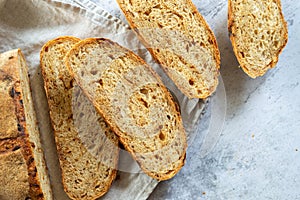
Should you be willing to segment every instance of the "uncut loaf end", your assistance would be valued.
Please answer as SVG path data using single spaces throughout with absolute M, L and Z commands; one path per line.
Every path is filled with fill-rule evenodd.
M 0 122 L 0 199 L 4 200 L 18 199 L 49 200 L 53 199 L 51 188 L 41 142 L 40 135 L 32 99 L 27 64 L 21 50 L 17 49 L 0 54 L 0 103 L 1 107 Z

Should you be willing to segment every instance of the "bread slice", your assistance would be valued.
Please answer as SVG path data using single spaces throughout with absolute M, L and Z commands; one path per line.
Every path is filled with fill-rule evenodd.
M 17 49 L 0 54 L 0 103 L 1 107 L 0 124 L 0 199 L 28 199 L 28 198 L 41 200 L 44 199 L 53 199 L 50 184 L 43 153 L 35 112 L 31 95 L 30 86 L 26 63 L 21 51 Z
M 125 15 L 131 27 L 138 35 L 141 41 L 148 49 L 152 55 L 161 65 L 164 70 L 182 92 L 190 98 L 205 98 L 209 96 L 215 91 L 218 84 L 218 71 L 220 64 L 220 55 L 215 37 L 205 20 L 198 11 L 191 0 L 166 0 L 162 1 L 154 0 L 145 1 L 141 0 L 117 0 L 118 4 Z
M 77 43 L 66 56 L 66 65 L 78 84 L 97 109 L 104 117 L 118 136 L 124 146 L 138 162 L 144 172 L 155 179 L 162 180 L 168 179 L 174 176 L 184 164 L 186 147 L 186 137 L 178 107 L 174 102 L 170 94 L 156 73 L 140 58 L 132 52 L 107 39 L 99 38 L 90 38 Z
M 280 0 L 266 0 L 262 1 L 248 0 L 228 0 L 228 28 L 234 52 L 241 67 L 247 75 L 253 78 L 264 75 L 269 69 L 274 67 L 278 61 L 279 54 L 281 53 L 287 42 L 288 36 L 287 23 L 285 22 L 281 8 L 281 4 Z
M 105 194 L 110 187 L 116 175 L 119 151 L 118 144 L 118 139 L 101 117 L 95 111 L 93 106 L 82 93 L 79 87 L 74 84 L 72 78 L 64 65 L 63 58 L 73 45 L 80 41 L 78 38 L 66 36 L 57 38 L 46 43 L 43 47 L 40 54 L 41 68 L 50 111 L 50 117 L 52 121 L 62 175 L 64 189 L 70 198 L 75 199 L 95 199 Z

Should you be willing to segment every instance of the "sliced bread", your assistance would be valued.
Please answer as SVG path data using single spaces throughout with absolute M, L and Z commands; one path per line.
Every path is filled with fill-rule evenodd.
M 280 0 L 266 0 L 262 1 L 254 0 L 228 0 L 228 27 L 234 52 L 241 67 L 247 75 L 253 78 L 264 75 L 269 69 L 274 67 L 278 61 L 279 54 L 281 53 L 287 42 L 288 38 L 287 24 L 284 19 L 281 7 L 281 4 Z
M 29 79 L 27 70 L 28 70 L 25 60 L 19 49 L 6 52 L 0 55 L 0 103 L 1 107 L 0 124 L 0 199 L 7 200 L 16 199 L 51 200 L 53 198 L 43 153 L 38 126 L 32 100 Z
M 132 52 L 107 39 L 97 38 L 90 38 L 77 43 L 66 56 L 66 65 L 77 83 L 115 132 L 126 149 L 132 154 L 133 158 L 137 161 L 144 172 L 155 179 L 162 180 L 168 179 L 172 177 L 180 170 L 184 163 L 186 148 L 186 137 L 178 107 L 174 102 L 170 94 L 156 73 L 140 58 Z
M 140 0 L 117 0 L 118 4 L 125 15 L 131 27 L 138 35 L 141 41 L 148 49 L 152 55 L 161 65 L 164 70 L 182 92 L 190 98 L 205 98 L 209 96 L 215 91 L 218 84 L 218 80 L 220 61 L 220 56 L 215 36 L 204 19 L 193 4 L 191 0 L 150 0 L 146 1 Z
M 63 60 L 66 54 L 80 39 L 73 37 L 67 36 L 57 38 L 46 43 L 43 47 L 40 54 L 41 69 L 50 112 L 59 159 L 62 175 L 62 180 L 65 191 L 71 199 L 95 199 L 105 194 L 110 187 L 116 175 L 119 151 L 118 144 L 118 139 L 101 117 L 95 111 L 93 106 L 82 93 L 79 87 L 75 84 L 73 84 L 73 80 L 65 66 Z

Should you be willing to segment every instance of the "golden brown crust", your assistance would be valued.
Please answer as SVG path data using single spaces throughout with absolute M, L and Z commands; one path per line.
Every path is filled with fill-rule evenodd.
M 19 126 L 16 114 L 15 87 L 15 82 L 19 80 L 16 61 L 17 57 L 17 50 L 0 54 L 0 100 L 1 108 L 3 108 L 3 115 L 1 112 L 0 122 L 1 126 L 0 127 L 1 136 L 0 141 L 0 151 L 1 167 L 3 163 L 3 166 L 0 170 L 0 174 L 13 173 L 18 173 L 19 178 L 25 180 L 19 180 L 27 182 L 21 182 L 20 185 L 21 189 L 20 190 L 16 184 L 16 181 L 10 181 L 6 183 L 5 177 L 2 177 L 1 183 L 6 185 L 1 185 L 0 187 L 2 190 L 4 198 L 24 198 L 29 197 L 29 190 L 30 188 L 29 183 L 28 168 L 26 164 L 23 148 L 25 141 Z M 14 162 L 19 162 L 21 166 L 18 167 Z M 13 190 L 16 194 L 10 194 Z M 20 170 L 19 172 L 15 172 L 14 170 Z
M 29 178 L 28 180 L 30 187 L 29 193 L 32 199 L 35 199 L 40 200 L 44 199 L 44 195 L 42 190 L 40 186 L 40 182 L 38 177 L 38 173 L 36 168 L 36 164 L 34 159 L 33 152 L 32 148 L 34 148 L 34 144 L 30 142 L 27 138 L 29 138 L 29 134 L 27 129 L 26 126 L 26 121 L 23 104 L 23 97 L 21 91 L 20 83 L 18 80 L 16 83 L 14 99 L 16 107 L 16 115 L 17 115 L 19 131 L 21 132 L 21 137 L 24 138 L 22 146 L 22 149 L 23 155 L 26 161 L 28 172 Z
M 0 127 L 0 139 L 10 138 L 14 138 L 18 137 L 20 133 L 18 132 L 16 124 L 17 124 L 17 120 L 16 115 L 15 115 L 11 113 L 15 113 L 15 106 L 12 93 L 14 89 L 14 84 L 16 80 L 16 78 L 14 74 L 17 74 L 16 68 L 17 68 L 14 56 L 15 56 L 15 53 L 11 53 L 7 54 L 7 52 L 4 56 L 4 54 L 0 54 L 0 59 L 2 60 L 0 64 L 1 65 L 0 72 L 0 100 L 1 104 Z
M 280 39 L 284 40 L 283 44 L 274 56 L 273 60 L 267 65 L 262 67 L 265 70 L 258 70 L 260 69 L 254 70 L 250 70 L 248 64 L 244 62 L 243 62 L 241 54 L 239 54 L 237 40 L 236 42 L 237 26 L 234 20 L 236 20 L 233 13 L 233 9 L 232 0 L 228 0 L 228 30 L 230 39 L 232 44 L 233 50 L 241 67 L 246 74 L 252 78 L 255 78 L 259 76 L 263 76 L 267 71 L 269 69 L 273 68 L 277 64 L 279 56 L 283 50 L 287 43 L 288 39 L 288 32 L 287 23 L 284 18 L 281 6 L 281 1 L 279 0 L 275 0 L 278 6 L 280 13 L 281 23 L 283 23 L 284 29 L 284 36 Z
M 0 190 L 0 196 L 1 200 L 20 200 L 31 199 L 29 195 L 29 191 L 28 174 L 26 162 L 22 153 L 21 149 L 17 149 L 17 150 L 6 152 L 0 155 L 0 161 L 1 165 L 0 174 L 0 181 L 1 185 Z
M 5 111 L 10 115 L 15 115 L 15 120 L 14 118 L 11 124 L 9 119 L 8 123 L 15 127 L 12 129 L 18 133 L 12 135 L 9 131 L 7 132 L 3 129 L 5 135 L 1 139 L 0 143 L 1 145 L 0 156 L 5 153 L 10 152 L 18 151 L 20 149 L 24 158 L 27 167 L 29 188 L 29 196 L 33 199 L 41 200 L 45 199 L 40 183 L 40 177 L 37 171 L 33 152 L 34 144 L 29 141 L 29 135 L 27 127 L 27 123 L 24 111 L 24 107 L 23 103 L 24 95 L 21 86 L 20 63 L 20 59 L 25 59 L 19 49 L 17 50 L 13 50 L 1 55 L 1 62 L 0 70 L 3 76 L 0 75 L 0 82 L 7 81 L 9 82 L 8 87 L 4 88 L 1 87 L 2 92 L 9 94 L 9 98 L 6 98 L 7 102 L 2 102 L 2 98 L 0 103 L 6 105 L 6 108 L 12 107 L 15 109 L 6 109 Z M 7 105 L 8 101 L 10 105 Z
M 57 147 L 58 155 L 60 162 L 60 166 L 62 174 L 62 181 L 64 189 L 68 196 L 72 199 L 79 199 L 78 194 L 74 194 L 68 186 L 71 183 L 67 180 L 67 176 L 64 172 L 67 170 L 65 164 L 66 157 L 65 152 L 60 144 L 58 137 L 60 133 L 56 129 L 55 125 L 56 121 L 54 115 L 56 111 L 51 110 L 56 106 L 52 104 L 56 102 L 48 100 L 54 98 L 53 97 L 53 92 L 51 93 L 52 86 L 50 82 L 56 80 L 51 80 L 49 73 L 46 73 L 46 69 L 48 66 L 44 62 L 45 53 L 47 52 L 49 48 L 55 45 L 62 43 L 62 44 L 68 41 L 74 42 L 74 44 L 79 42 L 81 39 L 71 36 L 62 36 L 49 41 L 41 48 L 40 54 L 40 59 L 41 69 L 44 80 L 44 87 L 47 96 L 50 110 L 50 117 L 52 126 L 54 131 L 55 139 Z M 102 196 L 107 193 L 113 182 L 116 176 L 117 172 L 117 167 L 119 156 L 117 153 L 114 157 L 114 163 L 116 164 L 113 168 L 109 180 L 105 183 L 104 187 L 100 192 L 98 191 L 93 195 L 88 197 L 84 197 L 84 199 L 96 199 Z M 63 80 L 70 79 L 69 74 L 68 77 L 63 77 L 60 79 L 64 82 Z M 73 89 L 73 85 L 71 82 L 68 90 Z M 65 100 L 72 100 L 68 98 L 70 97 L 65 96 Z M 86 190 L 92 190 L 96 188 L 86 188 Z M 115 146 L 118 146 L 117 141 L 112 142 L 116 142 Z M 99 180 L 94 180 L 95 184 Z M 73 138 L 77 140 L 81 138 L 79 138 Z M 64 49 L 67 51 L 70 51 L 68 49 Z M 93 170 L 91 174 L 95 173 Z M 96 187 L 100 187 L 97 184 Z M 94 177 L 90 177 L 93 179 Z M 66 66 L 61 66 L 64 67 Z M 94 161 L 89 161 L 92 162 Z
M 147 43 L 147 38 L 143 38 L 143 37 L 138 30 L 142 27 L 138 27 L 138 26 L 130 16 L 130 15 L 126 9 L 122 2 L 124 0 L 116 0 L 119 5 L 119 6 L 123 12 L 132 29 L 137 35 L 140 41 L 141 41 L 151 54 L 155 61 L 159 63 L 162 67 L 162 68 L 168 76 L 172 79 L 175 84 L 184 94 L 190 98 L 203 98 L 203 99 L 208 97 L 215 91 L 218 84 L 218 73 L 214 78 L 214 84 L 210 86 L 207 85 L 204 81 L 199 79 L 200 80 L 196 80 L 202 83 L 201 84 L 205 86 L 200 90 L 202 90 L 200 94 L 195 94 L 195 93 L 188 90 L 182 84 L 178 82 L 174 76 L 169 73 L 168 72 L 170 68 L 166 63 L 157 56 L 153 48 L 151 48 L 151 44 Z M 187 4 L 191 9 L 193 14 L 198 18 L 201 23 L 201 26 L 204 26 L 208 34 L 209 39 L 208 39 L 211 43 L 213 47 L 213 52 L 214 52 L 213 56 L 215 61 L 217 70 L 219 70 L 220 66 L 220 54 L 219 50 L 215 36 L 213 32 L 204 18 L 198 11 L 198 10 L 191 0 L 185 0 L 185 4 Z
M 108 42 L 114 45 L 116 45 L 122 48 L 119 44 L 108 39 L 102 38 L 90 38 L 83 40 L 76 44 L 68 53 L 65 58 L 65 63 L 66 67 L 67 67 L 79 86 L 80 86 L 82 90 L 94 105 L 100 114 L 106 121 L 110 126 L 112 130 L 116 133 L 120 141 L 126 149 L 139 164 L 143 171 L 149 176 L 158 180 L 166 180 L 172 178 L 181 168 L 184 164 L 186 155 L 185 152 L 186 152 L 187 144 L 185 140 L 183 153 L 180 157 L 180 165 L 178 165 L 176 169 L 167 173 L 161 174 L 147 170 L 145 165 L 138 160 L 136 155 L 132 148 L 128 144 L 127 140 L 121 137 L 122 132 L 112 121 L 108 120 L 109 116 L 100 108 L 92 97 L 87 92 L 86 88 L 82 87 L 82 82 L 78 79 L 77 79 L 75 74 L 70 65 L 69 57 L 79 50 L 81 46 L 89 44 L 100 43 L 103 41 Z M 146 62 L 129 50 L 127 48 L 126 50 L 130 56 L 132 56 L 148 68 L 151 72 L 154 77 L 163 85 L 159 77 L 153 69 L 145 63 Z M 173 102 L 172 97 L 168 90 L 163 86 L 162 89 L 167 95 L 168 101 Z M 175 108 L 176 106 L 176 114 L 178 118 L 178 122 L 181 122 L 181 118 L 178 106 L 174 103 Z M 181 130 L 185 138 L 185 132 L 182 125 Z

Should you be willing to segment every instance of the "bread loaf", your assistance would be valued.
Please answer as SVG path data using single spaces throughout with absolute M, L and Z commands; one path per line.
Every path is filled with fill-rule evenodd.
M 168 179 L 174 176 L 184 164 L 186 147 L 186 137 L 178 107 L 174 102 L 170 94 L 156 73 L 140 58 L 130 51 L 107 39 L 95 38 L 90 38 L 77 43 L 66 56 L 66 65 L 77 83 L 110 125 L 117 135 L 124 146 L 132 155 L 137 161 L 144 172 L 155 179 L 162 180 Z
M 220 63 L 220 56 L 215 37 L 205 20 L 201 15 L 193 4 L 191 0 L 163 0 L 165 1 L 151 0 L 146 1 L 140 0 L 117 0 L 118 4 L 125 15 L 131 27 L 138 35 L 141 41 L 148 49 L 154 58 L 160 63 L 164 70 L 182 92 L 190 98 L 205 98 L 209 96 L 215 91 L 218 84 L 218 71 Z
M 48 175 L 44 159 L 37 122 L 32 100 L 27 66 L 24 58 L 20 50 L 13 50 L 0 54 L 0 103 L 1 107 L 0 122 L 0 200 L 22 200 L 27 199 L 40 200 L 44 199 L 49 200 L 53 199 Z
M 262 1 L 252 0 L 228 0 L 228 27 L 234 52 L 241 67 L 247 75 L 253 78 L 264 75 L 269 69 L 274 67 L 278 61 L 279 54 L 281 53 L 287 42 L 288 37 L 287 24 L 285 21 L 282 13 L 280 0 L 266 0 Z
M 82 93 L 79 87 L 75 83 L 73 86 L 73 79 L 64 65 L 63 58 L 73 45 L 80 41 L 78 38 L 70 37 L 60 37 L 46 43 L 42 48 L 40 56 L 42 73 L 44 80 L 44 84 L 49 106 L 50 112 L 60 164 L 64 189 L 70 198 L 75 199 L 95 199 L 105 194 L 111 185 L 116 175 L 119 151 L 117 138 L 104 121 L 95 111 L 93 106 Z

